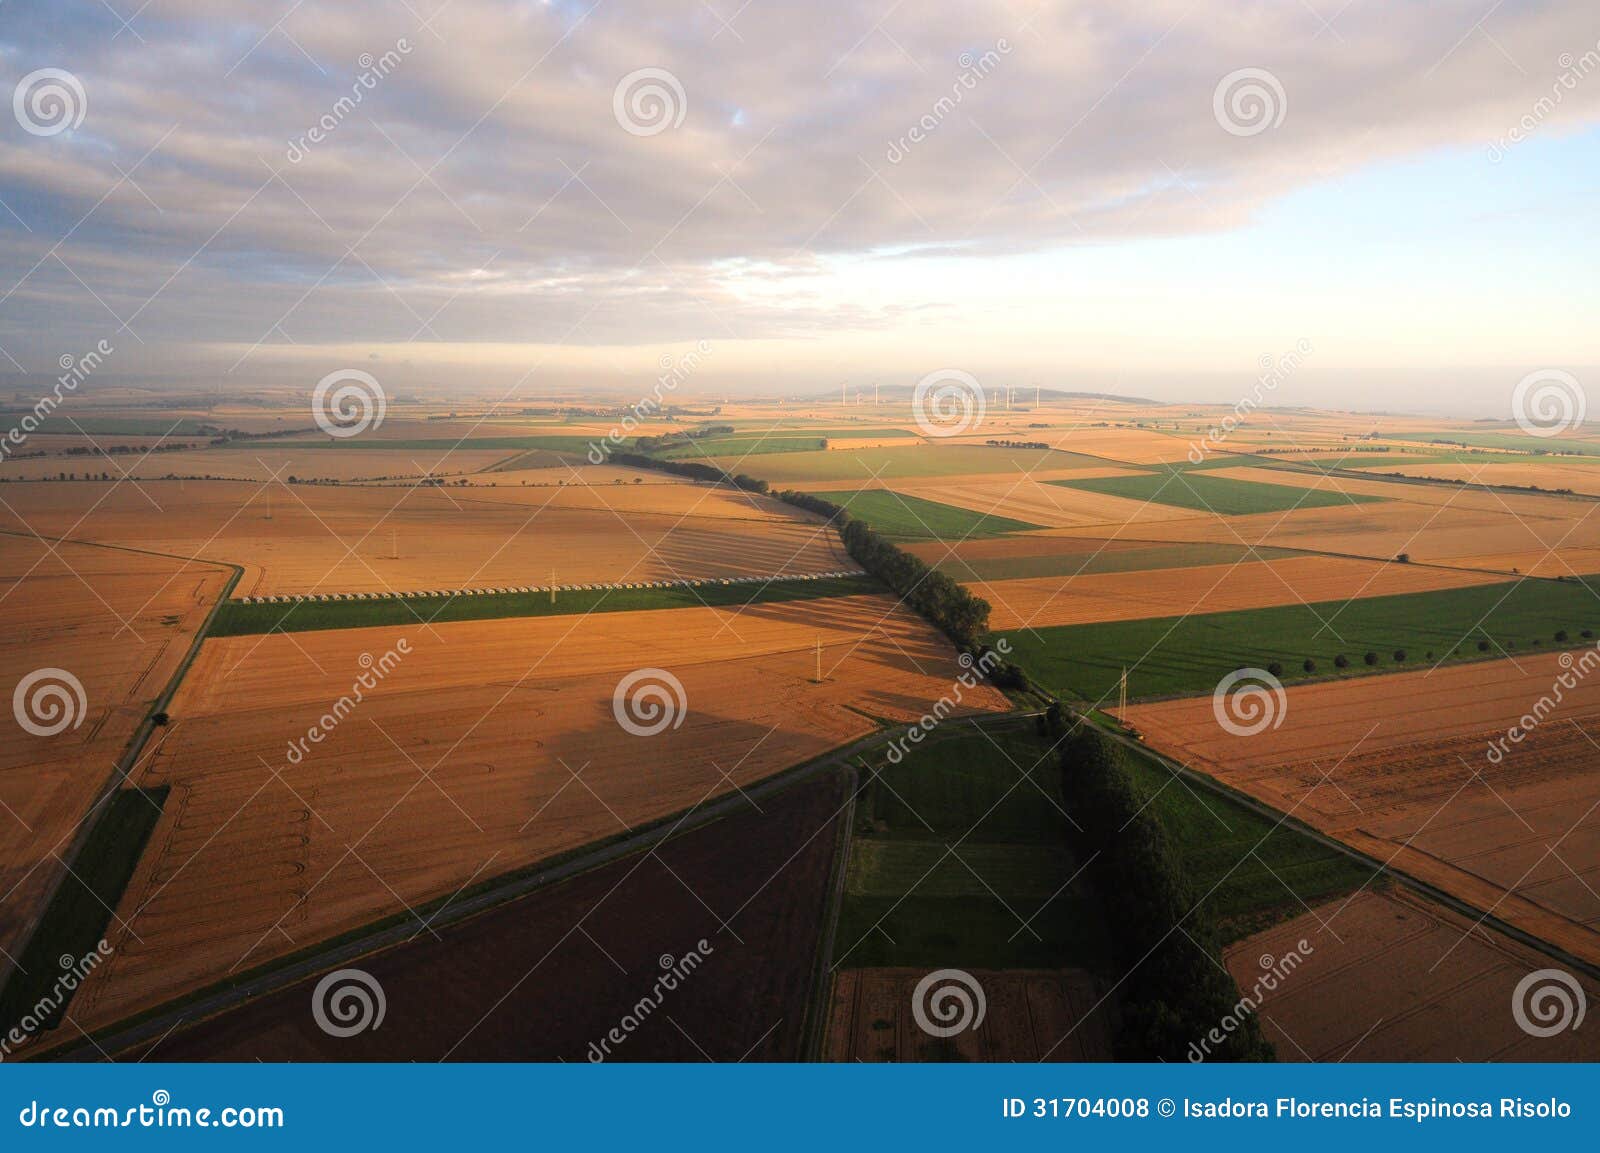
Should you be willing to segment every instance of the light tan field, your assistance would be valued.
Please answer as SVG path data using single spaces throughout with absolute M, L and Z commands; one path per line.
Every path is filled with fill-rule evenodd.
M 63 472 L 76 477 L 108 475 L 113 481 L 126 475 L 142 482 L 167 477 L 199 477 L 264 482 L 274 478 L 309 480 L 363 480 L 383 478 L 415 478 L 429 475 L 448 476 L 479 472 L 518 455 L 515 451 L 478 449 L 348 450 L 291 447 L 272 440 L 237 448 L 208 448 L 140 454 L 33 458 L 6 463 L 1 474 L 18 479 L 53 479 Z
M 541 584 L 570 583 L 818 572 L 850 567 L 834 532 L 776 501 L 694 484 L 526 486 L 462 489 L 262 485 L 231 482 L 160 482 L 114 485 L 82 483 L 12 485 L 0 494 L 0 527 L 114 543 L 136 542 L 161 552 L 235 562 L 246 569 L 237 594 L 258 595 L 311 592 L 404 591 Z
M 1205 518 L 1215 515 L 1205 510 L 1192 510 L 1043 483 L 1053 478 L 1036 474 L 1027 476 L 1014 475 L 991 480 L 970 478 L 933 481 L 900 481 L 891 485 L 896 491 L 955 506 L 1044 526 L 1060 528 L 1120 526 Z M 1112 475 L 1126 475 L 1135 470 L 1095 469 L 1069 474 L 1075 479 Z
M 1017 429 L 1007 431 L 1004 438 L 1043 442 L 1061 450 L 1104 458 L 1110 461 L 1134 464 L 1179 463 L 1188 459 L 1190 440 L 1179 433 L 1132 428 L 1098 428 L 1091 425 L 1071 426 L 1041 429 Z M 979 444 L 994 433 L 975 439 Z
M 1129 707 L 1125 718 L 1153 745 L 1405 872 L 1591 961 L 1600 961 L 1600 729 L 1600 656 L 1588 649 L 1303 686 L 1289 691 L 1281 725 L 1252 736 L 1232 736 L 1218 724 L 1210 696 Z M 1506 741 L 1507 731 L 1530 714 L 1544 716 L 1520 742 Z
M 1093 975 L 1083 970 L 976 970 L 969 973 L 982 989 L 986 1004 L 982 1024 L 944 1039 L 925 1034 L 912 1015 L 913 997 L 918 982 L 929 974 L 925 969 L 870 968 L 841 970 L 834 975 L 823 1059 L 834 1062 L 927 1061 L 1107 1061 L 1111 1059 L 1115 1001 Z
M 453 623 L 430 629 L 365 629 L 209 640 L 171 708 L 173 722 L 136 781 L 173 787 L 166 810 L 118 911 L 130 928 L 114 936 L 115 955 L 76 996 L 73 1015 L 86 1023 L 110 1021 L 322 939 L 455 891 L 475 877 L 494 876 L 699 804 L 874 731 L 872 716 L 905 721 L 921 715 L 961 672 L 949 645 L 888 597 L 869 596 L 720 610 L 694 609 Z M 663 668 L 683 686 L 676 726 L 642 737 L 620 727 L 612 697 L 626 673 Z M 324 718 L 364 671 L 363 653 L 392 668 L 342 720 Z M 999 692 L 967 693 L 962 712 L 1008 709 Z M 314 724 L 328 734 L 292 765 L 287 750 Z M 383 660 L 404 636 L 413 647 L 397 664 Z M 814 683 L 817 639 L 823 641 L 823 683 Z M 644 725 L 661 714 L 623 713 Z
M 1565 489 L 1578 493 L 1600 495 L 1600 464 L 1558 460 L 1535 460 L 1524 457 L 1501 458 L 1491 457 L 1473 463 L 1442 461 L 1437 463 L 1396 465 L 1382 470 L 1410 476 L 1462 481 L 1470 483 L 1528 487 L 1534 486 L 1551 491 Z
M 1141 522 L 1135 535 L 1145 539 L 1231 543 L 1316 550 L 1385 559 L 1405 552 L 1418 561 L 1494 571 L 1501 557 L 1516 555 L 1530 558 L 1600 547 L 1600 504 L 1544 498 L 1450 490 L 1441 501 L 1394 499 L 1383 502 L 1219 518 L 1207 514 L 1193 519 Z M 1116 536 L 1102 526 L 1086 526 L 1066 531 L 1081 535 Z
M 1002 629 L 1174 616 L 1427 591 L 1503 581 L 1496 574 L 1334 557 L 1306 556 L 1223 565 L 984 582 L 972 585 L 974 591 L 992 604 L 991 628 Z
M 49 737 L 30 734 L 7 712 L 0 747 L 0 948 L 14 955 L 62 871 L 55 854 L 65 854 L 84 816 L 117 774 L 116 765 L 144 717 L 171 680 L 209 610 L 221 594 L 227 574 L 223 569 L 125 551 L 69 544 L 48 546 L 35 539 L 0 535 L 0 701 L 11 711 L 19 683 L 37 669 L 63 669 L 82 684 L 86 707 L 67 706 L 82 722 Z M 25 708 L 24 713 L 47 728 L 66 715 Z M 54 677 L 35 686 L 63 684 Z
M 1248 996 L 1267 972 L 1289 957 L 1298 957 L 1270 991 L 1261 986 L 1260 1024 L 1279 1061 L 1544 1061 L 1600 1059 L 1600 1031 L 1590 1028 L 1564 1030 L 1544 1039 L 1528 1034 L 1518 1025 L 1512 1011 L 1517 983 L 1530 973 L 1553 966 L 1551 958 L 1397 886 L 1326 904 L 1228 947 L 1223 961 Z M 1581 981 L 1591 1008 L 1600 1001 L 1600 983 L 1585 978 Z

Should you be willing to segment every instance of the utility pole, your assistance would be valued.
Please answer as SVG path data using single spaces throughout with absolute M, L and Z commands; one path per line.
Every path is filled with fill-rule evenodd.
M 1127 691 L 1127 668 L 1123 667 L 1119 683 L 1119 705 L 1118 718 L 1126 724 Z
M 819 633 L 816 643 L 816 683 L 820 684 L 823 680 L 822 663 L 822 654 L 823 648 L 822 639 Z
M 553 567 L 551 573 L 550 596 L 550 601 L 553 606 L 556 602 L 556 573 Z

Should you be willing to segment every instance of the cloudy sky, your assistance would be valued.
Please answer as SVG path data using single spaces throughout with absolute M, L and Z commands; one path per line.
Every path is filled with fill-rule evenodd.
M 1553 366 L 1599 381 L 1600 14 L 1590 0 L 1301 1 L 683 0 L 7 0 L 0 4 L 0 81 L 14 99 L 0 126 L 0 364 L 8 385 L 109 340 L 118 372 L 242 387 L 313 380 L 345 364 L 379 365 L 406 381 L 532 395 L 577 384 L 629 387 L 675 350 L 708 341 L 702 383 L 722 390 L 835 389 L 840 379 L 909 384 L 935 368 L 958 367 L 986 379 L 1232 402 L 1261 359 L 1310 343 L 1307 370 L 1280 394 L 1287 402 L 1496 413 L 1521 375 Z

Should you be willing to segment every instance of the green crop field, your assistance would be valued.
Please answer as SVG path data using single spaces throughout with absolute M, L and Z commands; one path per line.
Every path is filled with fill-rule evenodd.
M 1152 798 L 1149 811 L 1161 822 L 1178 851 L 1195 894 L 1222 929 L 1225 942 L 1242 938 L 1277 920 L 1302 914 L 1307 906 L 1353 891 L 1372 878 L 1372 870 L 1343 854 L 1234 801 L 1178 779 L 1161 763 L 1132 749 L 1127 751 L 1129 770 L 1146 795 Z
M 1600 455 L 1600 444 L 1593 440 L 1568 437 L 1542 438 L 1516 432 L 1493 432 L 1451 431 L 1447 432 L 1431 432 L 1388 436 L 1383 439 L 1422 443 L 1443 442 L 1443 448 L 1453 443 L 1474 447 L 1518 450 L 1538 454 L 1567 454 Z
M 1142 548 L 1066 553 L 1051 555 L 981 558 L 950 558 L 935 566 L 957 581 L 992 581 L 1056 576 L 1071 576 L 1227 564 L 1246 559 L 1271 559 L 1302 554 L 1290 549 L 1260 547 L 1252 550 L 1243 545 L 1219 543 L 1184 543 L 1180 544 L 1153 544 Z
M 1374 502 L 1383 498 L 1210 476 L 1204 470 L 1164 471 L 1130 476 L 1053 480 L 1049 484 L 1168 506 L 1209 511 L 1222 515 L 1243 515 Z
M 714 606 L 720 607 L 867 594 L 884 591 L 873 578 L 863 576 L 817 580 L 647 589 L 576 590 L 558 593 L 553 604 L 548 593 L 512 593 L 454 597 L 417 597 L 265 604 L 225 603 L 218 613 L 208 636 L 250 635 L 268 632 L 291 632 L 503 618 Z
M 984 732 L 952 724 L 911 750 L 897 766 L 877 752 L 859 800 L 836 941 L 835 963 L 850 967 L 901 965 L 999 968 L 1083 966 L 1102 969 L 1108 962 L 1109 948 L 1100 902 L 1081 879 L 1066 885 L 1077 870 L 1063 813 L 1056 755 L 1030 723 L 987 725 Z
M 1242 667 L 1265 667 L 1280 661 L 1285 683 L 1313 676 L 1354 675 L 1427 667 L 1439 659 L 1469 660 L 1556 646 L 1555 632 L 1566 631 L 1569 644 L 1583 644 L 1583 630 L 1600 631 L 1600 597 L 1580 582 L 1543 579 L 1310 605 L 1297 604 L 1213 614 L 1065 626 L 1005 634 L 1013 648 L 1012 658 L 1050 692 L 1096 703 L 1114 698 L 1122 669 L 1128 669 L 1131 698 L 1210 692 L 1224 674 Z M 1368 667 L 1363 657 L 1369 651 L 1378 655 L 1376 664 Z M 1315 673 L 1305 673 L 1301 662 L 1314 659 Z M 1346 655 L 1348 668 L 1336 668 L 1335 657 Z M 1396 661 L 1395 651 L 1404 649 L 1406 660 Z
M 949 541 L 990 537 L 1008 533 L 1035 530 L 1041 526 L 879 489 L 854 492 L 825 492 L 816 495 L 848 509 L 853 516 L 865 521 L 883 535 L 902 540 L 924 540 L 935 539 Z

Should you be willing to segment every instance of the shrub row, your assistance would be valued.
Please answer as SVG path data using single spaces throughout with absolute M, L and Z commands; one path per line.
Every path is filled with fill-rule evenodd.
M 707 463 L 692 461 L 666 460 L 631 452 L 617 451 L 609 455 L 609 462 L 624 466 L 661 471 L 695 480 L 729 484 L 744 490 L 759 493 L 766 493 L 769 487 L 766 481 L 743 474 L 730 474 L 721 468 Z
M 1065 801 L 1074 825 L 1075 847 L 1106 901 L 1117 962 L 1130 973 L 1122 986 L 1121 1024 L 1116 1043 L 1119 1060 L 1190 1060 L 1190 1047 L 1229 1021 L 1237 1025 L 1209 1049 L 1208 1059 L 1225 1061 L 1272 1060 L 1274 1051 L 1261 1035 L 1255 1013 L 1240 1010 L 1241 992 L 1221 963 L 1217 932 L 1197 902 L 1164 827 L 1149 811 L 1147 799 L 1127 769 L 1123 747 L 1085 722 L 1064 744 L 1061 760 Z
M 849 555 L 862 567 L 900 595 L 904 602 L 940 629 L 963 649 L 975 649 L 987 628 L 990 605 L 972 594 L 967 588 L 874 531 L 866 521 L 852 517 L 846 509 L 818 496 L 785 490 L 776 494 L 777 498 L 793 506 L 821 515 L 837 526 Z M 1001 665 L 991 679 L 1002 685 L 1025 683 L 1019 670 L 1007 664 Z

